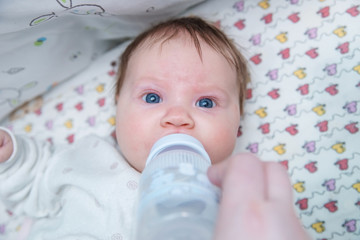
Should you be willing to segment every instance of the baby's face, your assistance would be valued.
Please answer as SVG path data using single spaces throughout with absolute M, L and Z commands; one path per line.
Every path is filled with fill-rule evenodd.
M 188 134 L 196 138 L 203 144 L 211 159 L 212 163 L 222 161 L 232 153 L 235 145 L 240 119 L 239 96 L 239 88 L 236 82 L 236 73 L 223 56 L 204 43 L 201 43 L 202 55 L 202 61 L 192 42 L 188 38 L 183 37 L 173 39 L 163 44 L 157 43 L 149 47 L 143 47 L 137 50 L 130 60 L 124 82 L 118 98 L 116 121 L 116 135 L 121 150 L 128 162 L 140 172 L 144 169 L 147 157 L 154 143 L 163 136 L 175 133 L 181 133 Z

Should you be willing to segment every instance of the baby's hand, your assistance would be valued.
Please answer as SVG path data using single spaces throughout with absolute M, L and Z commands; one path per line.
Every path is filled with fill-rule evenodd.
M 12 154 L 13 150 L 13 143 L 11 138 L 10 135 L 6 132 L 2 130 L 0 130 L 0 163 L 4 162 L 10 158 Z

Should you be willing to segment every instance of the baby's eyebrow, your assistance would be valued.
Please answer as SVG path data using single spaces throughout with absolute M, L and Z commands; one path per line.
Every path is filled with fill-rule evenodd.
M 131 88 L 135 91 L 140 91 L 153 88 L 166 91 L 174 85 L 168 82 L 170 81 L 167 81 L 163 79 L 159 79 L 155 77 L 144 77 L 139 79 L 138 79 L 133 83 Z M 202 84 L 198 82 L 197 84 L 194 84 L 193 89 L 195 93 L 198 93 L 206 95 L 215 95 L 219 97 L 226 98 L 230 97 L 232 93 L 223 88 L 213 84 L 207 84 L 206 82 Z
M 144 78 L 146 79 L 137 80 L 137 81 L 133 83 L 131 88 L 135 90 L 143 90 L 149 88 L 164 88 L 163 84 L 159 84 L 158 80 L 157 80 L 154 78 Z
M 215 85 L 209 85 L 211 86 L 200 87 L 200 91 L 208 92 L 212 93 L 211 92 L 218 94 L 227 95 L 229 95 L 228 91 L 227 91 L 220 87 Z

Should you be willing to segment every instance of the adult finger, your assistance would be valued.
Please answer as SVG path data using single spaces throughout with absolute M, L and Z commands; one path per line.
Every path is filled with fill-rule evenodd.
M 216 164 L 209 167 L 207 173 L 209 180 L 215 185 L 219 187 L 221 187 L 222 182 L 228 165 L 228 160 L 225 160 L 221 162 Z
M 246 236 L 247 232 L 254 232 L 258 231 L 258 227 L 262 225 L 262 219 L 261 214 L 265 197 L 265 179 L 264 164 L 253 155 L 247 154 L 240 154 L 231 157 L 222 164 L 216 165 L 215 164 L 209 172 L 210 177 L 221 184 L 219 184 L 222 190 L 222 197 L 219 209 L 214 239 L 236 239 L 240 236 Z
M 223 195 L 226 195 L 228 199 L 231 199 L 233 196 L 236 200 L 240 195 L 242 200 L 263 200 L 265 197 L 265 186 L 264 182 L 265 180 L 263 164 L 257 157 L 251 154 L 244 153 L 242 154 L 238 154 L 233 156 L 221 163 L 213 166 L 209 169 L 208 174 L 211 181 L 222 188 Z
M 290 179 L 286 170 L 281 164 L 274 162 L 268 162 L 266 163 L 265 164 L 266 179 L 267 189 L 267 197 L 269 201 L 274 200 L 283 202 L 291 205 L 292 203 L 292 196 L 293 198 L 291 187 Z
M 226 173 L 224 183 L 226 183 L 230 191 L 234 191 L 234 194 L 238 195 L 243 194 L 243 199 L 256 200 L 263 200 L 265 196 L 265 186 L 264 182 L 265 180 L 263 164 L 258 158 L 251 154 L 237 154 L 239 155 L 234 155 L 230 162 L 230 165 Z

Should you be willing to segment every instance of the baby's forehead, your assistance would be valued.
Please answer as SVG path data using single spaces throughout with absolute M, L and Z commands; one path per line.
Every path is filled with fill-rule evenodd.
M 193 47 L 198 54 L 202 61 L 203 53 L 205 51 L 212 51 L 219 55 L 222 55 L 229 63 L 233 68 L 233 64 L 231 60 L 229 62 L 230 55 L 228 51 L 224 51 L 218 46 L 222 43 L 214 44 L 210 44 L 204 39 L 197 34 L 191 35 L 185 31 L 179 31 L 175 33 L 164 33 L 156 35 L 152 35 L 145 38 L 143 40 L 134 51 L 132 55 L 141 55 L 142 52 L 155 48 L 157 48 L 161 51 L 163 47 L 170 43 L 171 43 L 172 47 L 175 45 L 179 45 L 179 49 L 184 46 L 189 47 Z
M 220 73 L 230 77 L 225 78 L 237 83 L 236 72 L 222 55 L 203 40 L 200 41 L 199 50 L 190 37 L 186 35 L 178 35 L 171 38 L 162 37 L 164 38 L 152 39 L 151 43 L 147 42 L 138 48 L 135 54 L 130 61 L 129 66 L 129 74 L 132 76 L 142 73 L 141 72 L 162 74 L 166 72 L 169 74 L 175 72 L 176 68 L 184 69 L 183 74 L 190 73 L 194 76 L 207 76 L 210 72 L 214 76 Z M 172 69 L 167 72 L 166 69 Z

